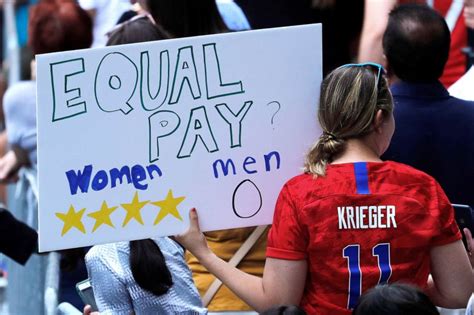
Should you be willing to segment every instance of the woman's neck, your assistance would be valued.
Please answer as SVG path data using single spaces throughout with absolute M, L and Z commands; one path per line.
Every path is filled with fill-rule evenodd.
M 344 152 L 333 160 L 331 164 L 353 163 L 356 162 L 382 162 L 379 155 L 376 152 L 375 146 L 370 145 L 371 142 L 369 137 L 361 139 L 352 139 L 346 140 L 346 146 Z

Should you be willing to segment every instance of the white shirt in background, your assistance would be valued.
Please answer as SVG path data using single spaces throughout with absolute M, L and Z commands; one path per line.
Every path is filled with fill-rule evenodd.
M 107 41 L 106 33 L 112 29 L 116 24 L 118 20 L 124 12 L 130 9 L 131 5 L 129 0 L 78 0 L 80 6 L 85 10 L 95 10 L 95 14 L 93 30 L 93 38 L 94 36 L 92 47 L 104 47 Z
M 462 77 L 451 86 L 448 90 L 451 96 L 462 99 L 467 100 L 474 101 L 474 66 L 472 66 Z
M 244 13 L 240 7 L 232 0 L 216 0 L 217 7 L 228 29 L 232 31 L 240 31 L 252 29 Z

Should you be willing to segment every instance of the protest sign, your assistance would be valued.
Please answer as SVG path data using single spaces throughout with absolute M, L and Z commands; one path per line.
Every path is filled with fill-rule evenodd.
M 196 37 L 48 54 L 37 56 L 37 88 L 40 251 L 48 251 L 125 240 L 130 240 L 177 234 L 188 227 L 188 210 L 194 206 L 198 210 L 203 231 L 267 224 L 271 223 L 276 198 L 285 181 L 301 172 L 305 152 L 320 133 L 316 120 L 316 111 L 322 74 L 320 25 L 303 26 Z

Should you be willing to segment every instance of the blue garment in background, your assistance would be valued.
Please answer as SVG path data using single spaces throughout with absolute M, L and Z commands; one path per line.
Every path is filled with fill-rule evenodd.
M 385 160 L 392 160 L 410 165 L 431 175 L 438 181 L 452 203 L 467 204 L 474 208 L 474 102 L 462 100 L 452 97 L 440 82 L 424 83 L 414 83 L 401 82 L 394 84 L 391 88 L 395 104 L 394 114 L 396 129 L 390 145 L 386 153 L 381 157 Z
M 243 11 L 234 1 L 230 0 L 216 0 L 217 7 L 227 27 L 232 31 L 239 31 L 252 29 Z
M 21 81 L 9 87 L 4 96 L 3 103 L 7 131 L 8 143 L 11 145 L 17 145 L 27 151 L 29 159 L 32 165 L 36 165 L 37 158 L 36 127 L 36 81 Z
M 27 4 L 19 5 L 16 10 L 16 24 L 19 44 L 20 48 L 26 46 L 28 39 L 28 25 L 29 9 L 30 5 L 36 4 L 38 0 L 29 0 Z

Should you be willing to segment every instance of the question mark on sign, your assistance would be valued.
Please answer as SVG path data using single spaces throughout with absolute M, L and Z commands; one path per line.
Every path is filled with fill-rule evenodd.
M 273 101 L 267 104 L 267 106 L 268 106 L 272 104 L 277 104 L 277 109 L 273 115 L 271 119 L 271 123 L 273 126 L 274 120 L 274 119 L 276 115 L 280 110 L 281 108 L 281 104 L 277 101 Z

